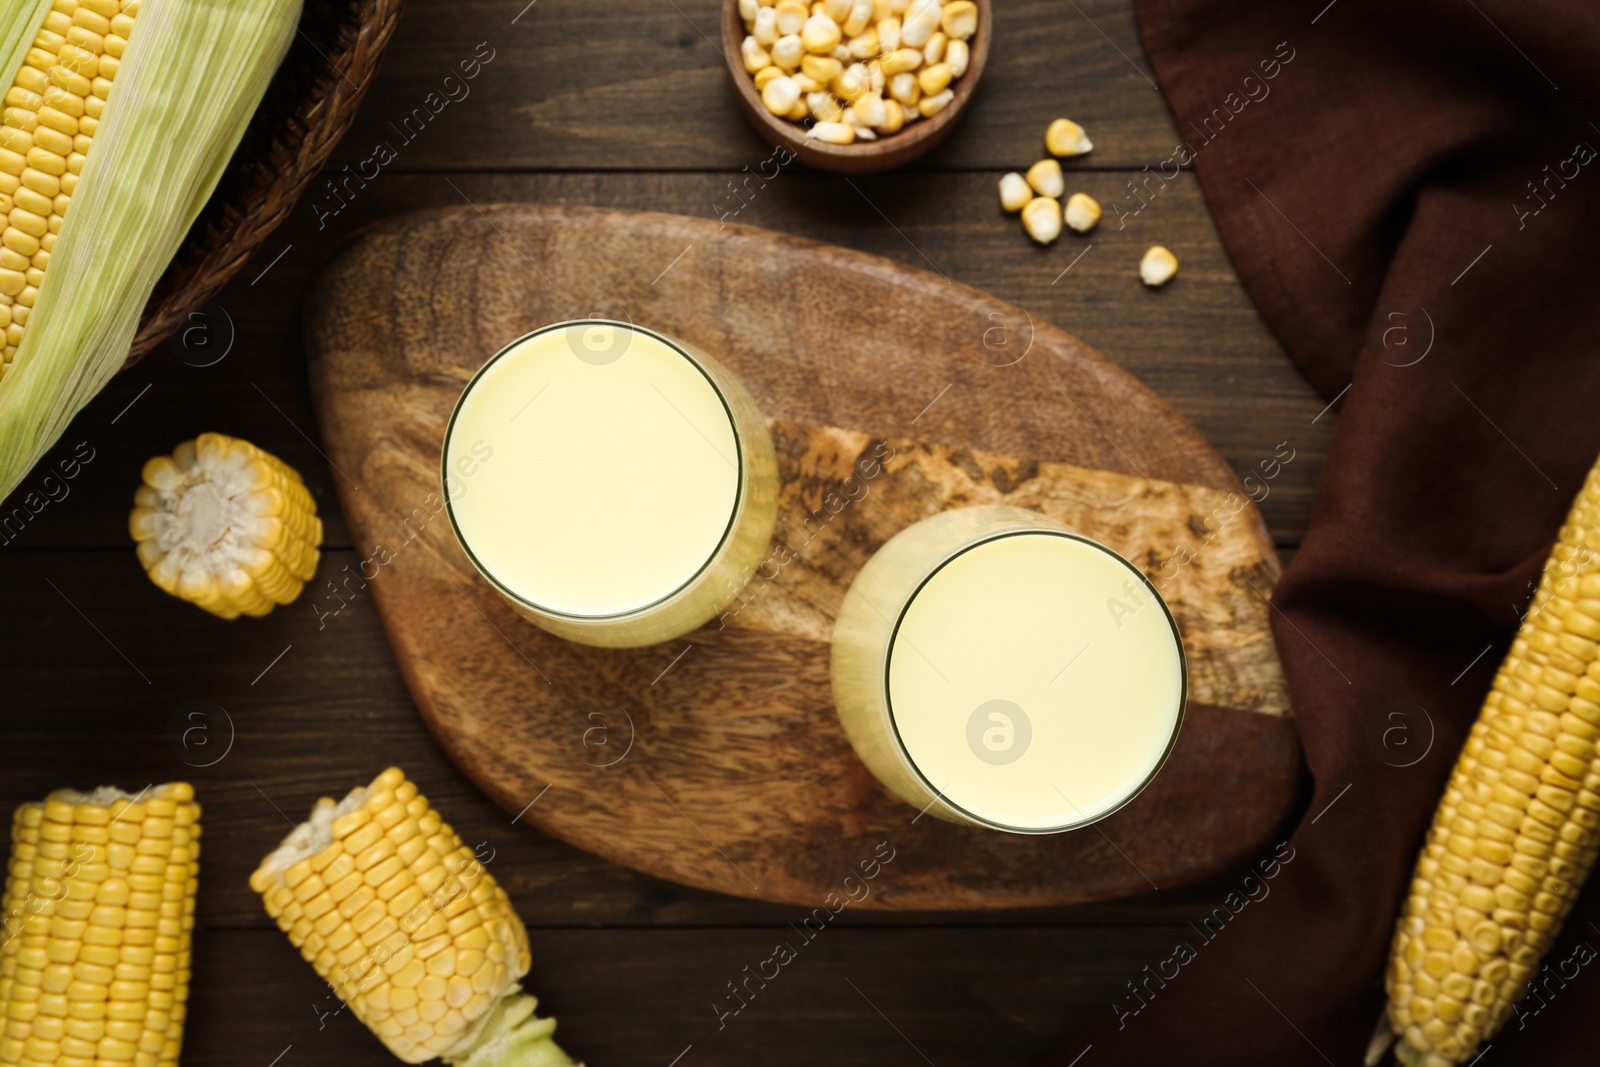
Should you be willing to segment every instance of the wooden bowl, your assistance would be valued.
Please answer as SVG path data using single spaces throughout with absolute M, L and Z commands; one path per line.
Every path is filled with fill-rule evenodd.
M 151 295 L 124 367 L 132 365 L 154 348 L 220 291 L 290 212 L 348 128 L 376 72 L 379 58 L 401 16 L 402 0 L 305 0 L 296 37 L 266 92 L 222 178 Z
M 845 174 L 876 172 L 902 166 L 930 150 L 951 131 L 973 96 L 986 65 L 992 35 L 993 15 L 991 0 L 974 0 L 979 10 L 978 29 L 969 42 L 970 56 L 967 72 L 951 84 L 953 98 L 948 107 L 930 118 L 918 120 L 892 135 L 845 145 L 827 144 L 807 136 L 807 127 L 772 114 L 762 103 L 752 77 L 741 61 L 740 45 L 746 35 L 736 0 L 725 0 L 722 21 L 723 50 L 736 101 L 757 132 L 770 143 L 786 145 L 802 162 L 818 169 Z

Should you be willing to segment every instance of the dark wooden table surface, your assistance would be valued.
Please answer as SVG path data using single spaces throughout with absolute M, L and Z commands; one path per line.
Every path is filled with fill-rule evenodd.
M 1128 0 L 998 0 L 995 51 L 971 112 L 947 142 L 910 170 L 849 180 L 792 167 L 741 201 L 732 188 L 771 153 L 736 112 L 717 47 L 717 0 L 412 0 L 365 108 L 329 171 L 355 173 L 382 142 L 394 155 L 372 180 L 319 185 L 188 334 L 117 378 L 66 433 L 61 455 L 83 442 L 94 458 L 17 536 L 0 537 L 0 802 L 7 808 L 57 787 L 192 779 L 204 806 L 205 839 L 185 1063 L 300 1067 L 394 1062 L 349 1014 L 335 1015 L 326 988 L 267 919 L 245 878 L 319 794 L 343 792 L 392 762 L 404 766 L 469 842 L 494 849 L 492 867 L 529 926 L 536 956 L 528 984 L 559 1019 L 562 1043 L 596 1067 L 843 1063 L 963 1065 L 1021 1063 L 1070 1029 L 1107 1017 L 1129 978 L 1166 956 L 1189 920 L 1221 902 L 1236 877 L 1114 902 L 1024 913 L 844 914 L 720 1029 L 713 1008 L 804 911 L 714 895 L 643 877 L 515 824 L 445 761 L 415 714 L 370 605 L 358 600 L 322 623 L 305 600 L 261 620 L 222 622 L 157 591 L 140 572 L 125 521 L 142 462 L 205 430 L 245 436 L 304 472 L 328 526 L 320 582 L 355 560 L 317 437 L 303 364 L 300 303 L 326 252 L 355 228 L 396 212 L 430 206 L 520 200 L 678 212 L 797 233 L 895 259 L 995 293 L 1072 332 L 1160 392 L 1245 473 L 1287 441 L 1297 456 L 1275 481 L 1262 510 L 1286 559 L 1302 536 L 1334 416 L 1293 367 L 1240 288 L 1189 172 L 1136 200 L 1128 183 L 1169 154 L 1178 134 L 1143 54 Z M 1068 186 L 1099 198 L 1107 217 L 1092 235 L 1037 248 L 996 207 L 996 179 L 1040 156 L 1045 124 L 1066 114 L 1091 130 L 1095 152 L 1069 164 Z M 1147 291 L 1134 276 L 1142 249 L 1159 241 L 1176 251 L 1183 270 L 1164 291 Z M 206 746 L 181 744 L 182 706 L 207 701 Z M 840 311 L 863 330 L 862 359 L 870 359 L 871 307 Z M 476 57 L 476 78 L 445 83 Z

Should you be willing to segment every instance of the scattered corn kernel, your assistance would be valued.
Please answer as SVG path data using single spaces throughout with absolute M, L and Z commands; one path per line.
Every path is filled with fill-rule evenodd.
M 1035 241 L 1041 244 L 1048 244 L 1054 241 L 1060 236 L 1062 229 L 1062 213 L 1059 201 L 1046 195 L 1032 198 L 1021 210 L 1021 217 L 1024 228 Z
M 999 183 L 999 192 L 1002 208 L 1008 212 L 1019 212 L 1033 199 L 1033 191 L 1021 174 L 1013 172 L 1003 176 Z
M 1027 171 L 1025 176 L 1029 185 L 1042 196 L 1061 198 L 1065 189 L 1064 177 L 1059 163 L 1053 159 L 1045 159 L 1036 163 Z
M 969 40 L 978 29 L 978 7 L 970 0 L 793 0 L 738 0 L 738 10 L 747 34 L 740 45 L 741 59 L 767 112 L 799 121 L 811 119 L 849 128 L 809 133 L 827 143 L 847 144 L 893 134 L 913 122 L 940 113 L 954 101 L 953 82 L 966 74 L 972 62 Z M 0 130 L 0 149 L 26 156 L 38 135 L 33 129 Z M 25 226 L 17 229 L 16 242 L 26 245 L 33 237 Z M 61 176 L 76 178 L 68 151 Z M 5 136 L 20 148 L 6 148 Z M 68 121 L 82 123 L 86 118 L 67 117 Z M 25 259 L 34 253 L 18 250 Z
M 1100 220 L 1102 213 L 1100 206 L 1096 200 L 1084 193 L 1079 192 L 1072 195 L 1067 201 L 1064 207 L 1064 220 L 1066 225 L 1076 232 L 1085 233 L 1092 229 Z
M 1179 264 L 1174 254 L 1163 246 L 1154 245 L 1147 250 L 1141 260 L 1139 270 L 1141 279 L 1147 286 L 1156 287 L 1163 285 L 1171 279 L 1177 272 Z
M 1065 118 L 1058 118 L 1051 123 L 1046 132 L 1045 138 L 1047 150 L 1053 155 L 1059 157 L 1069 157 L 1085 154 L 1094 147 L 1083 128 L 1077 123 Z

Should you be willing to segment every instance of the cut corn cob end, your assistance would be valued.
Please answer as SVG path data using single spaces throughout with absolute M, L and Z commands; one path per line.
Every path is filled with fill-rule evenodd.
M 1479 1046 L 1504 1026 L 1558 934 L 1600 851 L 1600 599 L 1600 468 L 1597 463 L 1574 503 L 1543 572 L 1538 591 L 1463 747 L 1418 860 L 1408 898 L 1396 928 L 1386 980 L 1388 1029 L 1397 1036 L 1396 1055 L 1409 1067 L 1448 1067 L 1473 1061 Z
M 354 789 L 340 802 L 323 797 L 310 814 L 258 868 L 249 880 L 272 918 L 359 1019 L 401 1060 L 414 1064 L 438 1058 L 466 1067 L 551 1067 L 572 1062 L 553 1040 L 555 1021 L 535 1015 L 536 999 L 520 990 L 531 961 L 526 931 L 502 888 L 399 769 L 390 767 L 366 786 Z
M 128 525 L 142 564 L 156 586 L 225 619 L 265 615 L 278 605 L 293 602 L 316 571 L 323 530 L 313 500 L 297 472 L 277 458 L 243 440 L 209 432 L 179 446 L 172 455 L 153 458 L 145 466 Z
M 55 0 L 5 97 L 0 115 L 0 335 L 0 378 L 6 373 L 20 345 L 62 223 L 87 156 L 138 10 L 139 0 Z
M 198 867 L 200 810 L 189 783 L 153 785 L 135 796 L 107 786 L 86 794 L 61 789 L 41 803 L 22 804 L 14 813 L 0 950 L 0 1063 L 44 1067 L 61 1064 L 127 1063 L 139 1067 L 171 1067 L 178 1062 L 190 975 L 190 945 Z

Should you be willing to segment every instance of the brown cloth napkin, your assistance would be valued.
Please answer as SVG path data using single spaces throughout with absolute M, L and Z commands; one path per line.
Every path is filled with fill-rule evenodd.
M 1129 976 L 1103 1026 L 1066 1038 L 1041 1064 L 1358 1065 L 1383 1003 L 1382 980 L 1394 921 L 1442 787 L 1523 611 L 1554 535 L 1600 446 L 1600 7 L 1540 0 L 1425 0 L 1407 5 L 1318 0 L 1290 6 L 1259 0 L 1137 0 L 1145 45 L 1186 145 L 1142 179 L 1148 201 L 1190 157 L 1233 263 L 1270 326 L 1339 415 L 1308 535 L 1275 592 L 1274 629 L 1315 791 L 1278 864 L 1227 924 L 1174 935 L 1187 945 Z M 1600 885 L 1590 885 L 1547 959 L 1568 974 L 1496 1036 L 1480 1065 L 1595 1062 L 1600 1030 L 1600 968 L 1571 963 L 1579 941 L 1600 950 Z M 1108 209 L 1103 225 L 1141 226 L 1159 243 L 1150 217 Z

